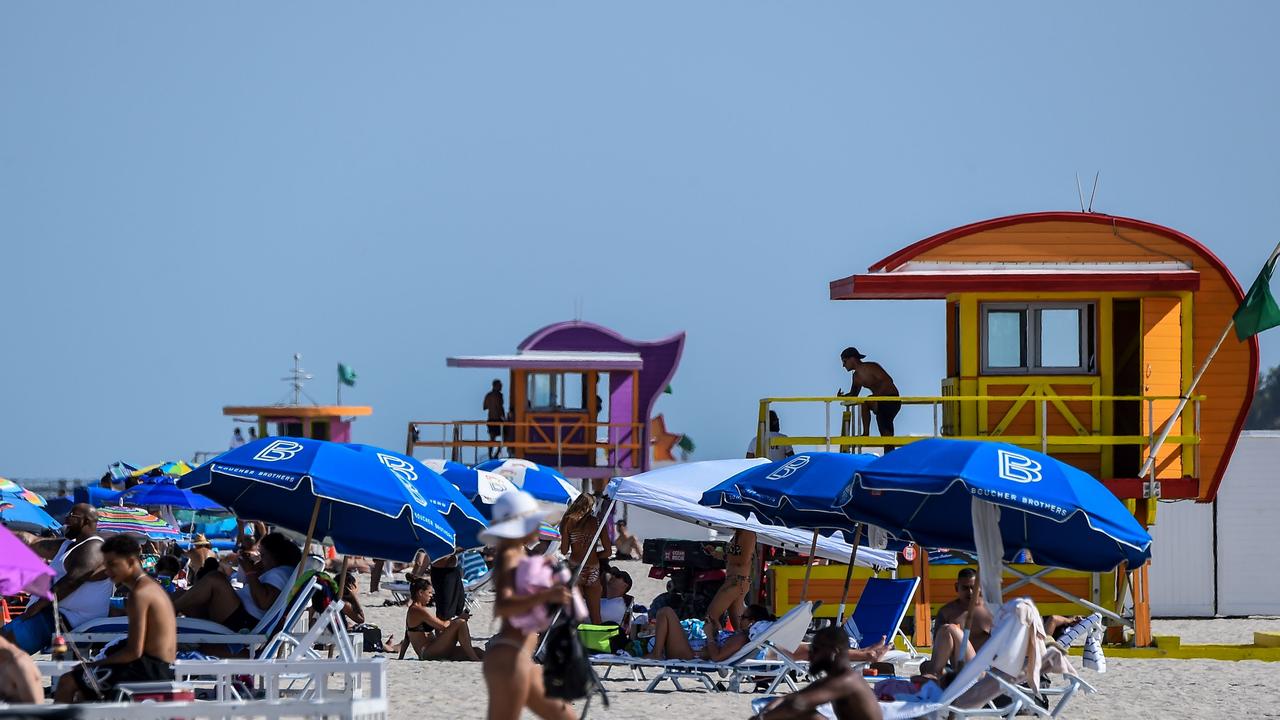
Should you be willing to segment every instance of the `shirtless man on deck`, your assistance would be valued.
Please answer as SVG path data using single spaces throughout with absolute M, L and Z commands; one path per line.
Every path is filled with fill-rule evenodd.
M 976 570 L 964 567 L 959 573 L 955 585 L 957 597 L 942 607 L 935 618 L 933 656 L 921 664 L 920 673 L 927 676 L 939 676 L 948 664 L 956 660 L 957 649 L 962 641 L 965 628 L 968 624 L 968 610 L 972 600 L 974 616 L 968 644 L 964 650 L 963 660 L 969 660 L 989 637 L 992 630 L 994 619 L 982 596 Z
M 853 374 L 849 393 L 838 390 L 837 396 L 858 396 L 865 387 L 873 397 L 896 397 L 901 395 L 891 376 L 877 363 L 864 361 L 865 356 L 853 347 L 846 347 L 841 354 L 842 366 Z M 894 436 L 894 421 L 902 406 L 900 401 L 882 401 L 862 403 L 860 409 L 863 435 L 869 435 L 871 415 L 874 411 L 877 429 L 882 437 Z M 884 452 L 891 452 L 893 447 L 884 447 Z

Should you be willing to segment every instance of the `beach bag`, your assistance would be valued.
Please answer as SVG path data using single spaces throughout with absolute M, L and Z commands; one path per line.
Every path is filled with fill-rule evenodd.
M 570 701 L 588 698 L 587 706 L 583 708 L 581 718 L 585 716 L 592 695 L 598 692 L 608 708 L 608 699 L 600 680 L 592 667 L 578 632 L 576 623 L 566 620 L 555 623 L 548 632 L 543 663 L 543 675 L 546 697 Z
M 603 653 L 612 654 L 625 645 L 626 638 L 622 634 L 621 627 L 615 624 L 594 625 L 590 624 L 578 624 L 577 631 L 581 642 L 588 653 Z

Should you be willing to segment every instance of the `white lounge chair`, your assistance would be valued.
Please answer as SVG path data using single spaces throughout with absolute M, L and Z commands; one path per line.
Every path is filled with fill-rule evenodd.
M 948 687 L 931 700 L 880 702 L 884 720 L 904 720 L 910 718 L 956 718 L 989 717 L 1012 718 L 1023 710 L 1041 717 L 1057 718 L 1077 691 L 1096 692 L 1094 688 L 1071 672 L 1062 674 L 1067 685 L 1037 692 L 1043 695 L 1058 698 L 1048 710 L 1038 704 L 1033 696 L 1036 691 L 1021 686 L 1024 682 L 1038 687 L 1040 677 L 1025 677 L 1028 664 L 1027 650 L 1038 643 L 1042 648 L 1044 639 L 1031 637 L 1041 617 L 1029 598 L 1017 598 L 1006 603 L 998 610 L 991 635 L 975 656 L 967 662 Z M 773 698 L 762 698 L 752 702 L 753 711 L 759 713 Z M 831 718 L 836 717 L 829 704 L 818 708 L 819 714 Z M 992 702 L 1001 695 L 1009 697 L 1009 704 L 998 707 Z
M 251 653 L 270 642 L 278 630 L 291 631 L 304 616 L 318 585 L 314 578 L 310 578 L 295 592 L 281 592 L 252 630 L 245 633 L 236 632 L 217 622 L 195 618 L 181 617 L 177 619 L 178 643 L 184 645 L 241 645 L 249 647 Z M 67 642 L 79 644 L 107 644 L 127 638 L 128 622 L 126 617 L 114 616 L 89 620 L 79 625 L 66 635 Z M 318 558 L 310 557 L 294 570 L 287 587 L 292 588 L 304 572 L 315 572 L 324 566 Z
M 718 691 L 716 680 L 728 676 L 728 687 L 731 692 L 737 692 L 744 679 L 770 678 L 772 682 L 767 692 L 774 692 L 779 685 L 784 683 L 793 691 L 797 689 L 791 675 L 793 671 L 803 674 L 803 669 L 789 657 L 801 644 L 811 622 L 816 604 L 807 601 L 793 608 L 729 658 L 718 662 L 707 660 L 663 660 L 611 655 L 596 655 L 592 657 L 593 665 L 606 666 L 605 679 L 615 666 L 631 669 L 634 679 L 645 679 L 644 671 L 649 668 L 660 672 L 646 687 L 645 692 L 652 692 L 664 680 L 670 680 L 677 690 L 683 690 L 680 680 L 695 680 L 712 693 Z

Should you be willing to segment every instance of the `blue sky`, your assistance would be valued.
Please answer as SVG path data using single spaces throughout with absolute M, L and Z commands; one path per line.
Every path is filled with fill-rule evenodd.
M 355 431 L 359 440 L 398 447 L 408 420 L 477 417 L 489 373 L 444 368 L 445 355 L 510 351 L 530 330 L 575 314 L 641 339 L 688 331 L 684 362 L 658 410 L 699 443 L 698 459 L 740 455 L 753 430 L 754 403 L 764 395 L 828 393 L 847 383 L 836 354 L 851 343 L 891 369 L 904 393 L 936 394 L 943 369 L 943 304 L 829 302 L 826 282 L 858 271 L 904 244 L 963 223 L 1016 212 L 1077 208 L 1074 176 L 1103 172 L 1094 209 L 1174 226 L 1212 247 L 1247 285 L 1275 241 L 1280 212 L 1277 5 L 1266 3 L 1045 3 L 495 2 L 161 4 L 8 2 L 0 6 L 0 230 L 4 336 L 0 476 L 94 476 L 116 458 L 146 462 L 224 448 L 232 427 L 221 405 L 277 401 L 293 352 L 302 352 L 318 399 L 331 400 L 337 361 L 355 366 L 361 379 L 345 398 L 376 407 Z M 1278 333 L 1263 340 L 1263 366 L 1277 362 Z M 819 419 L 783 415 L 788 431 Z

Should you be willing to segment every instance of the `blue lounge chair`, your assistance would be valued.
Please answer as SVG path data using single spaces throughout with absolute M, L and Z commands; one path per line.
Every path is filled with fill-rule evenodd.
M 920 656 L 901 628 L 901 624 L 911 604 L 920 582 L 920 578 L 902 579 L 885 579 L 872 577 L 868 579 L 853 611 L 844 627 L 856 647 L 864 648 L 874 646 L 883 636 L 891 646 L 899 635 L 912 658 Z

